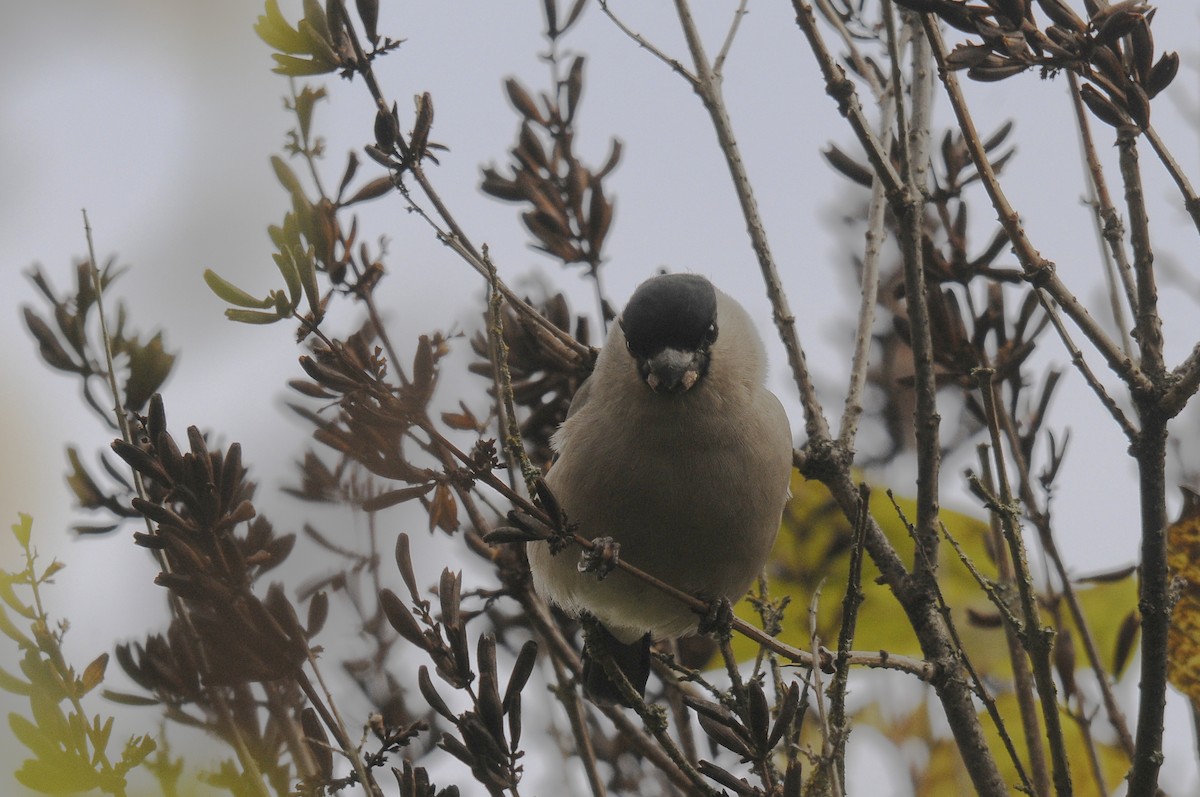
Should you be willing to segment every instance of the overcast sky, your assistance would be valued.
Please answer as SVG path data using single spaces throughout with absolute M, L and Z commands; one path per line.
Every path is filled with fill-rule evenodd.
M 71 260 L 86 251 L 79 209 L 88 208 L 100 257 L 115 253 L 132 269 L 111 294 L 126 300 L 139 329 L 165 329 L 168 347 L 183 352 L 166 393 L 167 416 L 177 433 L 190 423 L 217 430 L 222 441 L 239 440 L 263 487 L 258 497 L 276 519 L 300 518 L 300 510 L 276 494 L 299 450 L 298 425 L 280 411 L 284 380 L 296 377 L 294 338 L 286 327 L 250 328 L 228 324 L 199 276 L 209 266 L 253 291 L 276 284 L 265 227 L 280 220 L 287 204 L 267 162 L 293 123 L 281 107 L 286 81 L 270 72 L 269 52 L 250 29 L 261 8 L 239 0 L 78 2 L 12 4 L 0 29 L 0 290 L 6 406 L 0 424 L 0 507 L 6 527 L 20 510 L 32 513 L 43 549 L 63 558 L 72 569 L 54 598 L 76 625 L 71 637 L 82 657 L 162 622 L 143 610 L 162 601 L 150 565 L 117 540 L 66 541 L 65 527 L 76 520 L 63 479 L 65 444 L 77 443 L 88 461 L 110 436 L 80 409 L 75 383 L 40 366 L 17 309 L 36 299 L 23 271 L 40 262 L 56 285 L 69 285 Z M 770 337 L 769 307 L 707 116 L 687 86 L 591 8 L 564 45 L 589 57 L 578 149 L 594 164 L 602 163 L 613 135 L 625 142 L 623 163 L 607 184 L 618 203 L 605 274 L 610 297 L 620 305 L 638 282 L 661 266 L 706 274 L 747 306 Z M 830 411 L 840 409 L 855 293 L 837 214 L 848 207 L 846 188 L 818 154 L 831 141 L 853 150 L 848 129 L 825 93 L 786 3 L 752 3 L 727 67 L 727 99 L 803 340 Z M 479 167 L 504 160 L 517 128 L 501 82 L 513 74 L 534 90 L 547 85 L 539 1 L 507 3 L 383 3 L 380 30 L 407 41 L 379 65 L 385 91 L 407 112 L 412 94 L 430 90 L 436 108 L 433 138 L 451 147 L 432 177 L 477 243 L 487 243 L 503 275 L 512 285 L 542 273 L 568 292 L 577 311 L 592 312 L 590 286 L 530 251 L 514 209 L 478 192 Z M 1063 82 L 1027 75 L 1001 84 L 968 84 L 979 126 L 987 132 L 1014 116 L 1019 154 L 1006 173 L 1006 185 L 1036 244 L 1085 301 L 1104 306 Z M 1135 479 L 1119 433 L 1072 373 L 1057 401 L 1055 423 L 1074 432 L 1056 506 L 1062 548 L 1076 573 L 1109 569 L 1133 562 L 1137 549 Z M 391 238 L 390 275 L 380 291 L 397 341 L 408 348 L 419 333 L 471 324 L 479 280 L 394 200 L 362 209 L 363 236 Z M 1163 285 L 1169 360 L 1176 363 L 1198 338 L 1195 241 L 1162 169 L 1143 155 L 1159 262 L 1186 275 Z M 1158 50 L 1180 50 L 1185 66 L 1169 93 L 1155 102 L 1155 122 L 1194 182 L 1200 182 L 1196 112 L 1196 10 L 1165 2 L 1154 27 Z M 334 102 L 319 106 L 314 127 L 328 140 L 327 183 L 336 182 L 347 152 L 369 141 L 373 114 L 366 91 L 326 77 Z M 627 2 L 613 3 L 647 37 L 680 59 L 687 53 L 667 5 Z M 1181 794 L 1194 780 L 1189 727 L 1175 704 L 1179 732 L 1169 736 L 1167 784 Z M 772 383 L 786 403 L 798 436 L 803 427 L 779 344 L 771 341 Z M 696 3 L 711 52 L 717 48 L 733 4 Z M 955 471 L 946 471 L 947 505 L 967 508 Z M 1196 448 L 1186 443 L 1181 457 L 1193 468 L 1200 466 Z M 1066 367 L 1067 356 L 1048 345 L 1047 358 Z

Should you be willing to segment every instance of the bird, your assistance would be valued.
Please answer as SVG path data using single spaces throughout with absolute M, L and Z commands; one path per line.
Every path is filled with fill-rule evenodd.
M 654 276 L 638 286 L 608 334 L 591 373 L 574 395 L 565 419 L 551 439 L 555 455 L 544 481 L 577 533 L 588 539 L 612 538 L 623 561 L 713 605 L 740 600 L 763 569 L 775 541 L 788 495 L 793 463 L 790 423 L 781 402 L 766 386 L 766 354 L 752 319 L 740 304 L 699 274 L 679 273 Z M 605 650 L 640 697 L 648 680 L 652 638 L 673 639 L 696 632 L 700 616 L 681 601 L 618 568 L 601 578 L 583 571 L 569 549 L 554 553 L 547 541 L 534 541 L 526 548 L 535 590 L 570 615 L 597 622 Z M 592 702 L 631 704 L 585 644 L 583 686 Z

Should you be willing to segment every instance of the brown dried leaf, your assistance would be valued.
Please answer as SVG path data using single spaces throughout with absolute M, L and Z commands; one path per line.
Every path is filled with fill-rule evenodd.
M 428 512 L 429 516 L 429 531 L 439 528 L 448 533 L 452 533 L 459 528 L 457 502 L 448 484 L 443 482 L 437 484 Z

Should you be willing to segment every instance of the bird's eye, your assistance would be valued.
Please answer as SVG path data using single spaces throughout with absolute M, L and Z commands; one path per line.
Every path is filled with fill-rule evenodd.
M 704 340 L 706 345 L 710 345 L 715 342 L 718 336 L 718 326 L 714 321 L 708 328 L 705 333 Z

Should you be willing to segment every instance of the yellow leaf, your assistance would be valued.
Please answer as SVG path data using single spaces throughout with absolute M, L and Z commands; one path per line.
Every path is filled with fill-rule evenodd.
M 1168 678 L 1170 683 L 1190 698 L 1194 706 L 1200 706 L 1200 495 L 1184 487 L 1184 504 L 1179 518 L 1167 528 L 1167 560 L 1173 575 L 1183 582 L 1180 596 L 1173 609 L 1172 618 L 1168 631 Z

